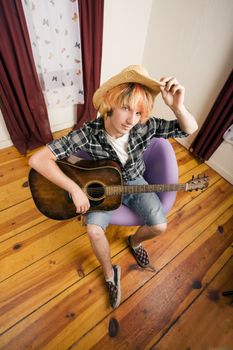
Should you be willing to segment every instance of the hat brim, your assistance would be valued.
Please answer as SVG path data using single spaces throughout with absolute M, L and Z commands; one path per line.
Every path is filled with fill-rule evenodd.
M 160 87 L 165 85 L 164 84 L 164 83 L 157 81 L 145 76 L 140 74 L 134 70 L 130 70 L 126 72 L 122 72 L 114 76 L 101 85 L 96 91 L 93 96 L 93 104 L 96 110 L 98 110 L 102 101 L 102 98 L 105 93 L 109 90 L 110 90 L 116 86 L 126 83 L 137 83 L 145 86 L 149 89 L 153 96 L 153 97 L 157 97 L 155 96 L 160 93 Z

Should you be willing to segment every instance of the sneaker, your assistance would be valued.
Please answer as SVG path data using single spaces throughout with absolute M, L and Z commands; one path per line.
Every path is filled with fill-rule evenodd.
M 131 240 L 131 236 L 129 236 L 127 240 L 131 251 L 139 266 L 146 268 L 150 263 L 148 254 L 146 250 L 140 245 L 139 247 L 135 248 L 132 247 Z
M 121 298 L 120 279 L 121 273 L 121 269 L 119 265 L 113 265 L 114 277 L 114 283 L 113 283 L 110 281 L 106 281 L 107 287 L 108 287 L 110 304 L 113 307 L 111 308 L 116 308 L 119 306 Z

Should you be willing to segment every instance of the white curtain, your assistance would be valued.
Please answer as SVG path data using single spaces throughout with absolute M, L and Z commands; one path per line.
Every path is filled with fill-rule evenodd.
M 77 0 L 23 0 L 23 6 L 31 43 L 34 59 L 41 84 L 42 89 L 48 107 L 64 107 L 71 104 L 84 103 L 83 81 L 82 74 L 80 35 L 78 5 Z

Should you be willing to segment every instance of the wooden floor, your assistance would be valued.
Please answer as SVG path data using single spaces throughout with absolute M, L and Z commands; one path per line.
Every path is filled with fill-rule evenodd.
M 210 176 L 210 185 L 206 191 L 183 192 L 178 194 L 176 203 L 168 218 L 169 225 L 167 233 L 146 245 L 150 253 L 152 263 L 155 269 L 145 270 L 137 266 L 126 245 L 126 237 L 137 228 L 109 227 L 106 234 L 110 242 L 113 263 L 119 263 L 122 268 L 122 301 L 120 307 L 113 311 L 109 306 L 101 269 L 91 250 L 85 229 L 77 219 L 65 222 L 59 222 L 48 219 L 40 214 L 33 204 L 27 182 L 28 169 L 27 158 L 20 156 L 14 148 L 0 150 L 0 322 L 0 348 L 12 350 L 32 349 L 77 350 L 91 349 L 164 350 L 188 350 L 233 349 L 233 296 L 222 296 L 223 291 L 233 291 L 233 187 L 205 164 L 200 164 L 178 143 L 171 141 L 176 152 L 179 165 L 180 182 L 185 182 L 193 175 L 204 173 Z

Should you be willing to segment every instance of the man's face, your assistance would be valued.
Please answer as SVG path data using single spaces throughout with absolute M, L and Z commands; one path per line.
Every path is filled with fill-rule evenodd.
M 134 126 L 140 121 L 141 116 L 141 112 L 138 110 L 132 109 L 128 106 L 121 106 L 123 107 L 118 107 L 113 110 L 112 115 L 107 117 L 105 120 L 105 128 L 109 135 L 116 138 L 128 133 L 132 128 Z

